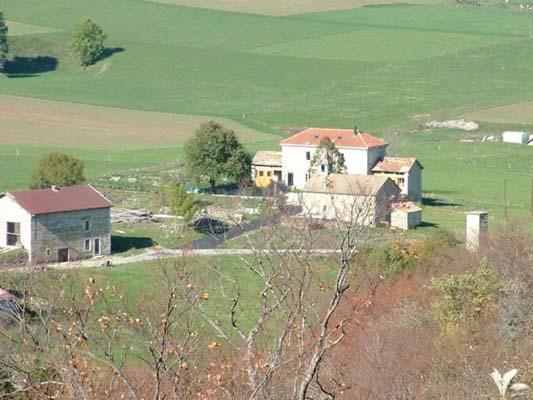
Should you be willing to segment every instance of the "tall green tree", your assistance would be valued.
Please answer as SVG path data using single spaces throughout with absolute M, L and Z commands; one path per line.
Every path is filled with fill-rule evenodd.
M 0 72 L 4 70 L 5 64 L 7 59 L 7 55 L 9 50 L 7 38 L 8 28 L 6 23 L 2 12 L 0 12 Z
M 311 162 L 311 168 L 318 166 L 323 158 L 325 151 L 327 157 L 330 161 L 331 173 L 345 173 L 346 171 L 345 160 L 343 155 L 336 147 L 329 137 L 326 137 L 321 140 L 319 147 L 315 153 Z
M 70 45 L 71 50 L 75 55 L 79 57 L 81 65 L 84 67 L 94 64 L 101 58 L 105 50 L 104 41 L 107 36 L 99 25 L 90 18 L 86 18 L 79 23 L 75 28 L 72 34 Z
M 53 186 L 57 186 L 61 187 L 77 185 L 82 183 L 86 180 L 83 174 L 84 166 L 83 161 L 65 154 L 57 153 L 50 153 L 43 156 L 38 162 L 34 173 L 30 182 L 30 188 L 49 188 Z
M 233 131 L 224 127 L 220 124 L 213 121 L 203 123 L 196 131 L 195 134 L 185 145 L 185 161 L 188 173 L 195 181 L 208 180 L 211 190 L 214 191 L 217 181 L 226 178 L 232 178 L 240 182 L 250 177 L 251 165 L 252 158 L 245 150 Z

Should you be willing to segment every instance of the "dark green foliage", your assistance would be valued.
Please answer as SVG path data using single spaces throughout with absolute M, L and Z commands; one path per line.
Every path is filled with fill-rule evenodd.
M 346 169 L 344 156 L 338 150 L 333 142 L 327 137 L 322 139 L 319 147 L 315 153 L 311 162 L 311 167 L 316 167 L 320 162 L 323 156 L 323 153 L 326 152 L 329 159 L 331 163 L 331 173 L 345 173 Z
M 178 183 L 169 187 L 167 193 L 168 199 L 168 203 L 174 215 L 183 217 L 186 222 L 190 221 L 198 210 L 198 205 L 192 194 L 188 194 L 182 185 Z
M 83 176 L 84 164 L 81 160 L 61 153 L 50 153 L 43 156 L 38 162 L 34 173 L 30 182 L 30 188 L 48 188 L 54 186 L 64 187 L 76 185 L 85 182 L 85 177 Z
M 3 71 L 7 57 L 9 49 L 7 39 L 8 28 L 5 22 L 4 16 L 2 12 L 0 12 L 0 72 Z
M 104 41 L 107 37 L 102 28 L 89 18 L 86 18 L 79 23 L 75 28 L 72 34 L 70 46 L 71 51 L 80 58 L 81 65 L 84 67 L 94 64 L 101 58 L 105 50 Z
M 188 173 L 194 180 L 198 182 L 204 179 L 208 181 L 213 191 L 218 180 L 225 178 L 232 178 L 240 182 L 249 178 L 251 166 L 251 157 L 245 150 L 233 131 L 225 128 L 220 124 L 212 120 L 201 125 L 197 130 L 194 136 L 185 145 L 185 161 Z
M 480 314 L 488 304 L 489 304 L 495 299 L 499 286 L 499 277 L 487 263 L 483 262 L 472 272 L 447 276 L 432 279 L 432 286 L 439 296 L 438 300 L 435 305 L 435 308 L 438 320 L 443 323 L 457 323 L 462 320 L 474 318 Z

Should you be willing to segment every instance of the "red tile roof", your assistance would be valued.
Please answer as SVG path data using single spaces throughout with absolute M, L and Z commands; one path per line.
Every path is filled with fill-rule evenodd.
M 23 190 L 9 192 L 9 194 L 20 206 L 33 215 L 61 212 L 106 208 L 113 206 L 107 199 L 90 185 L 77 185 L 79 186 L 66 187 L 54 189 L 45 189 Z
M 384 159 L 376 164 L 372 169 L 372 172 L 383 172 L 400 173 L 404 173 L 409 172 L 414 165 L 417 164 L 423 169 L 422 165 L 418 162 L 416 158 L 385 157 Z
M 293 145 L 318 146 L 323 138 L 327 137 L 339 148 L 368 148 L 379 147 L 388 145 L 388 143 L 367 133 L 361 132 L 354 133 L 354 131 L 349 129 L 337 129 L 315 128 L 309 128 L 280 142 L 281 145 Z

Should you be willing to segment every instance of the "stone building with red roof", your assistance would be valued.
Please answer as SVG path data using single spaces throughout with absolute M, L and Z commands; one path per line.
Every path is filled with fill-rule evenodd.
M 100 193 L 90 185 L 79 185 L 71 187 L 12 191 L 0 198 L 0 247 L 23 247 L 28 253 L 30 262 L 36 263 L 63 262 L 111 254 L 111 233 L 110 210 L 112 204 Z

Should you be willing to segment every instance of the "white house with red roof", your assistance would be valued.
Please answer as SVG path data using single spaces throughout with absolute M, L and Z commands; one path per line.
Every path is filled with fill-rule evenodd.
M 23 247 L 28 253 L 30 262 L 35 263 L 62 262 L 110 254 L 111 250 L 111 233 L 110 210 L 112 204 L 100 193 L 90 185 L 80 185 L 71 187 L 12 191 L 0 198 L 0 247 Z
M 422 202 L 422 173 L 423 167 L 416 158 L 385 157 L 372 168 L 372 173 L 375 175 L 383 175 L 390 178 L 400 187 L 402 195 L 410 201 L 415 202 Z
M 341 129 L 310 128 L 281 141 L 282 154 L 283 182 L 289 187 L 293 187 L 297 189 L 302 189 L 310 178 L 311 172 L 311 161 L 321 142 L 325 138 L 329 138 L 344 157 L 347 174 L 370 175 L 374 166 L 385 157 L 388 143 L 367 133 L 361 132 L 357 130 Z

